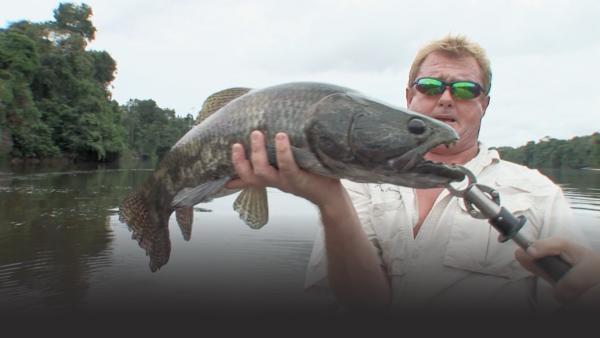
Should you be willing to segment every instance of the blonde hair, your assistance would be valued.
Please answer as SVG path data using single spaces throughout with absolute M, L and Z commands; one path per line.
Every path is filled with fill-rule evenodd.
M 485 51 L 480 45 L 467 39 L 466 37 L 461 35 L 455 36 L 448 35 L 441 39 L 432 41 L 423 47 L 418 51 L 412 64 L 409 74 L 409 87 L 416 80 L 416 76 L 423 62 L 429 54 L 437 52 L 456 58 L 470 56 L 474 57 L 483 72 L 484 79 L 483 87 L 487 96 L 489 94 L 491 87 L 492 73 L 490 63 Z

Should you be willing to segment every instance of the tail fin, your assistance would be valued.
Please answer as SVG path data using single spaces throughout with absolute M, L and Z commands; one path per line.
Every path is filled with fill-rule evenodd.
M 136 191 L 123 200 L 119 209 L 119 220 L 127 225 L 132 234 L 132 238 L 138 242 L 138 245 L 146 251 L 146 255 L 150 256 L 150 260 L 149 267 L 153 273 L 169 261 L 171 247 L 168 228 L 168 222 L 171 211 L 165 210 L 160 210 L 154 206 L 154 204 L 147 200 L 140 191 Z

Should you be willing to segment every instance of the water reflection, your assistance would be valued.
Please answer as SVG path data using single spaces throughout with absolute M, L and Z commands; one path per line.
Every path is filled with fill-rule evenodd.
M 24 309 L 47 308 L 67 308 L 80 306 L 89 287 L 88 275 L 95 269 L 100 269 L 111 264 L 110 244 L 113 239 L 108 209 L 114 207 L 116 202 L 139 178 L 136 172 L 125 170 L 101 170 L 87 171 L 81 169 L 63 172 L 39 172 L 29 166 L 9 174 L 5 172 L 0 176 L 0 212 L 2 216 L 0 227 L 0 295 L 3 301 L 0 306 L 19 307 Z
M 573 209 L 586 213 L 600 216 L 600 170 L 584 170 L 562 169 L 555 169 L 551 170 L 543 170 L 544 173 L 560 184 Z
M 18 311 L 66 309 L 104 309 L 108 310 L 166 309 L 226 308 L 296 306 L 322 309 L 331 299 L 307 295 L 303 290 L 304 274 L 318 225 L 317 211 L 307 201 L 273 190 L 269 190 L 270 222 L 260 231 L 249 229 L 231 208 L 236 195 L 219 198 L 205 206 L 213 212 L 194 210 L 194 226 L 189 243 L 177 230 L 170 237 L 172 250 L 170 262 L 157 273 L 151 273 L 148 268 L 148 258 L 132 238 L 132 232 L 117 217 L 119 202 L 152 172 L 153 164 L 146 164 L 140 169 L 128 169 L 87 167 L 51 169 L 25 169 L 0 172 L 0 311 Z M 577 222 L 585 231 L 592 245 L 600 252 L 600 171 L 543 171 L 561 184 L 575 212 Z M 177 229 L 176 217 L 170 217 L 169 228 Z

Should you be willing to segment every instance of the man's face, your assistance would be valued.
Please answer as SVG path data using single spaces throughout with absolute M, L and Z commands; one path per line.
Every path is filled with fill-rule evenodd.
M 451 126 L 459 135 L 459 141 L 448 149 L 444 146 L 438 146 L 430 151 L 435 154 L 446 155 L 457 154 L 477 145 L 477 142 L 481 120 L 489 103 L 489 97 L 483 93 L 474 99 L 466 100 L 454 99 L 448 87 L 441 95 L 429 96 L 420 92 L 413 86 L 406 89 L 407 105 L 409 109 L 437 119 Z M 415 79 L 423 77 L 434 77 L 446 82 L 465 80 L 475 82 L 483 86 L 483 73 L 474 57 L 469 56 L 460 58 L 450 57 L 441 53 L 432 53 L 425 58 Z

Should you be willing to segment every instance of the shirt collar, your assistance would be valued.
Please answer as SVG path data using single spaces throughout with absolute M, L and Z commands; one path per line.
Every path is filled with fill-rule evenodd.
M 471 171 L 477 176 L 487 167 L 500 161 L 500 157 L 498 151 L 494 149 L 490 149 L 485 146 L 482 142 L 478 142 L 478 146 L 479 150 L 477 155 L 472 159 L 465 164 L 464 166 Z

